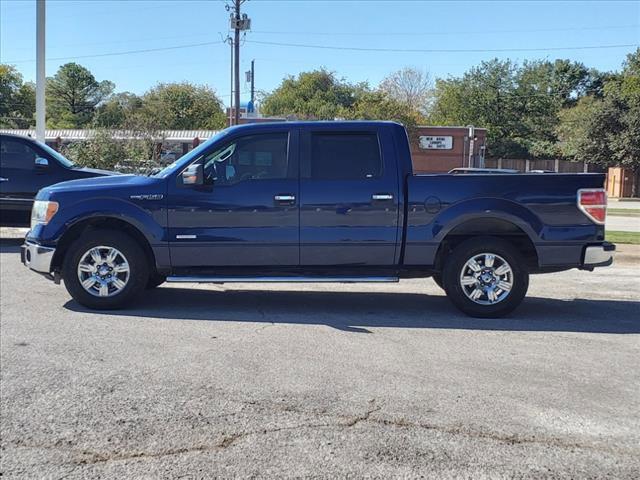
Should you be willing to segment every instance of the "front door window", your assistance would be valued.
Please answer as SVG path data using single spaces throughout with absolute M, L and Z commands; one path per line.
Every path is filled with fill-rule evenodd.
M 249 180 L 262 180 L 285 179 L 288 175 L 288 133 L 275 133 L 243 137 L 224 147 L 205 156 L 204 161 L 205 178 L 219 186 L 232 185 Z

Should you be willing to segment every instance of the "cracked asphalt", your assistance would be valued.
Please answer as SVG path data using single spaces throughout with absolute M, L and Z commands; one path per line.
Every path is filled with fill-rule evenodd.
M 616 266 L 591 273 L 574 271 L 532 277 L 528 299 L 511 318 L 496 320 L 471 319 L 458 314 L 431 280 L 404 281 L 396 285 L 165 285 L 151 292 L 129 311 L 91 312 L 71 301 L 64 289 L 28 271 L 19 264 L 18 239 L 0 239 L 0 407 L 0 470 L 3 478 L 229 478 L 236 477 L 383 478 L 638 478 L 640 471 L 640 248 L 624 247 Z

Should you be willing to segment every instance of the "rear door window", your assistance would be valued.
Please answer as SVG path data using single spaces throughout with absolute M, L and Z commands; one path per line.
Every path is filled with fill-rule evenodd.
M 361 133 L 311 133 L 311 151 L 310 166 L 307 176 L 312 179 L 339 180 L 355 180 L 371 178 L 380 178 L 383 172 L 383 168 L 379 142 L 377 134 L 365 132 Z
M 0 141 L 0 167 L 3 169 L 17 169 L 30 170 L 34 168 L 36 153 L 31 147 L 21 141 L 9 138 L 2 138 Z

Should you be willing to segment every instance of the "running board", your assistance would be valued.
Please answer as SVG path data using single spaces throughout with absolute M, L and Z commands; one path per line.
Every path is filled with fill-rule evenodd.
M 252 277 L 230 276 L 168 276 L 166 282 L 173 282 L 206 283 L 302 283 L 391 283 L 400 281 L 398 277 L 377 277 L 373 276 L 361 277 L 320 277 L 298 276 L 260 276 Z

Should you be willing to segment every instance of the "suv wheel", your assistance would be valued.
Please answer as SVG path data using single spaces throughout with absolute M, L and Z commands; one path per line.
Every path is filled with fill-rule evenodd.
M 483 318 L 497 318 L 512 312 L 522 301 L 528 289 L 529 275 L 524 261 L 516 248 L 502 239 L 490 237 L 481 237 L 467 240 L 456 247 L 446 260 L 443 275 L 445 291 L 455 306 L 468 315 Z
M 111 309 L 120 308 L 131 300 L 146 287 L 149 277 L 149 269 L 144 252 L 137 242 L 124 233 L 112 230 L 92 230 L 83 235 L 70 246 L 63 263 L 62 276 L 67 290 L 74 299 L 84 306 L 94 309 Z

